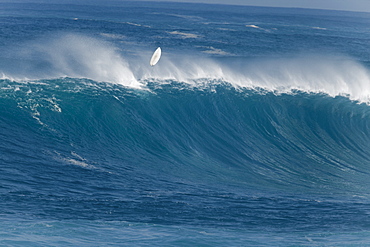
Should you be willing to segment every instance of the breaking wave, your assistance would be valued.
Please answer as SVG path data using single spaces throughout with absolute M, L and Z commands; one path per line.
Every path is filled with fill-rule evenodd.
M 121 85 L 97 82 L 85 79 L 62 78 L 29 82 L 1 81 L 1 107 L 3 113 L 0 119 L 2 142 L 2 160 L 7 163 L 17 163 L 16 158 L 29 154 L 37 154 L 30 159 L 34 162 L 48 166 L 52 163 L 77 166 L 98 171 L 119 172 L 123 176 L 137 176 L 187 180 L 210 185 L 222 184 L 246 189 L 257 188 L 309 193 L 347 193 L 363 196 L 370 192 L 370 185 L 368 181 L 370 158 L 369 148 L 370 110 L 369 106 L 351 101 L 345 97 L 331 97 L 327 95 L 297 91 L 293 94 L 278 94 L 261 89 L 239 89 L 228 83 L 208 83 L 197 87 L 176 81 L 167 81 L 168 84 L 146 81 L 147 90 L 127 88 Z
M 20 48 L 7 48 L 8 59 L 2 59 L 0 63 L 4 79 L 18 80 L 27 80 L 69 77 L 74 78 L 85 78 L 101 82 L 109 82 L 135 88 L 144 87 L 147 81 L 155 81 L 159 83 L 165 83 L 169 80 L 182 82 L 192 85 L 204 83 L 226 82 L 237 88 L 261 88 L 268 91 L 278 93 L 287 93 L 296 90 L 307 92 L 322 93 L 332 96 L 345 96 L 355 101 L 368 103 L 370 99 L 370 77 L 369 70 L 363 65 L 347 57 L 341 57 L 307 56 L 303 55 L 294 57 L 262 59 L 252 59 L 227 56 L 226 52 L 213 48 L 205 53 L 222 55 L 216 58 L 204 57 L 199 54 L 185 55 L 172 54 L 163 47 L 164 53 L 159 64 L 153 68 L 149 66 L 148 61 L 151 55 L 149 51 L 131 50 L 131 54 L 125 54 L 122 50 L 110 43 L 96 38 L 74 34 L 57 34 L 53 36 L 25 44 Z

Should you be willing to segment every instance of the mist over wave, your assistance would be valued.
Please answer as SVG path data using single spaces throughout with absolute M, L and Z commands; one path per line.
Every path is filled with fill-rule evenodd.
M 62 77 L 87 78 L 99 81 L 112 82 L 134 87 L 139 86 L 129 67 L 129 65 L 113 44 L 89 36 L 70 33 L 59 33 L 49 36 L 46 35 L 38 40 L 30 41 L 15 47 L 11 47 L 7 48 L 8 59 L 4 61 L 0 61 L 3 77 L 16 80 L 58 78 Z
M 86 78 L 98 81 L 116 83 L 131 87 L 143 87 L 149 81 L 154 81 L 165 83 L 169 80 L 185 82 L 191 85 L 196 85 L 200 83 L 213 83 L 226 82 L 236 87 L 249 88 L 261 88 L 278 93 L 286 93 L 295 90 L 317 93 L 323 93 L 333 96 L 346 96 L 353 100 L 369 103 L 370 99 L 370 77 L 369 70 L 358 62 L 348 57 L 334 57 L 319 55 L 300 55 L 295 57 L 252 59 L 237 57 L 226 57 L 216 58 L 206 57 L 199 54 L 185 55 L 174 54 L 162 47 L 164 51 L 159 64 L 154 67 L 150 67 L 148 61 L 151 55 L 151 50 L 142 51 L 132 48 L 132 54 L 127 54 L 112 43 L 100 39 L 77 34 L 64 34 L 59 33 L 36 41 L 31 41 L 17 48 L 10 48 L 7 52 L 10 58 L 0 61 L 3 77 L 15 80 L 57 78 L 63 77 Z
M 260 88 L 278 93 L 287 93 L 293 90 L 298 90 L 306 92 L 323 93 L 333 96 L 348 96 L 350 99 L 362 102 L 369 102 L 370 98 L 370 75 L 368 69 L 359 63 L 348 58 L 330 58 L 319 56 L 303 56 L 298 57 L 275 59 L 257 59 L 259 60 L 235 58 L 223 59 L 197 58 L 187 57 L 173 61 L 169 60 L 161 61 L 161 65 L 144 75 L 143 78 L 147 79 L 172 80 L 184 82 L 191 84 L 203 83 L 208 81 L 215 82 L 220 81 L 229 83 L 235 87 L 248 88 Z

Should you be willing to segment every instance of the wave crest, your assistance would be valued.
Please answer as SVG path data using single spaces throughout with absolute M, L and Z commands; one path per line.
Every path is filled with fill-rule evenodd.
M 59 34 L 25 44 L 19 49 L 10 49 L 4 59 L 0 60 L 3 75 L 2 79 L 20 80 L 25 79 L 41 79 L 67 77 L 76 78 L 86 78 L 98 81 L 114 83 L 136 88 L 143 87 L 149 81 L 154 80 L 159 83 L 165 83 L 169 80 L 183 82 L 193 85 L 199 83 L 213 83 L 217 81 L 226 82 L 238 88 L 260 88 L 277 93 L 287 93 L 297 90 L 316 93 L 324 93 L 331 96 L 345 96 L 355 101 L 370 103 L 370 74 L 368 69 L 362 64 L 347 57 L 313 56 L 307 56 L 303 55 L 289 58 L 271 58 L 249 59 L 234 56 L 230 57 L 226 51 L 211 47 L 219 54 L 218 58 L 206 57 L 202 54 L 184 55 L 176 54 L 163 47 L 163 54 L 161 59 L 155 67 L 149 66 L 150 51 L 137 50 L 127 47 L 131 55 L 124 56 L 124 52 L 111 43 L 95 38 L 74 34 Z
M 203 79 L 207 79 L 211 82 L 218 80 L 229 83 L 235 87 L 250 88 L 262 88 L 269 91 L 279 93 L 288 93 L 297 90 L 315 93 L 324 93 L 334 97 L 337 96 L 344 96 L 356 101 L 370 103 L 370 75 L 368 69 L 359 63 L 348 58 L 326 58 L 319 56 L 303 56 L 301 57 L 278 59 L 263 59 L 249 60 L 237 58 L 214 59 L 206 58 L 197 58 L 196 60 L 190 57 L 184 58 L 180 60 L 163 59 L 162 64 L 152 71 L 149 71 L 140 78 L 147 80 L 153 78 L 160 80 L 175 80 L 192 84 L 196 84 L 199 79 L 204 83 Z
M 21 80 L 28 79 L 41 79 L 67 77 L 82 78 L 88 78 L 97 81 L 111 82 L 133 87 L 137 87 L 139 85 L 130 69 L 129 65 L 119 52 L 116 47 L 108 43 L 98 39 L 82 35 L 67 33 L 69 34 L 58 34 L 60 33 L 34 41 L 30 41 L 19 48 L 9 48 L 8 55 L 12 59 L 5 59 L 0 62 L 3 75 L 3 79 Z

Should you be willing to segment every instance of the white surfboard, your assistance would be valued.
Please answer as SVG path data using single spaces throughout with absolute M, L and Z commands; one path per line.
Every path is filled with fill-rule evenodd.
M 159 60 L 161 56 L 161 49 L 162 48 L 158 47 L 153 54 L 150 61 L 150 66 L 152 66 L 156 65 Z

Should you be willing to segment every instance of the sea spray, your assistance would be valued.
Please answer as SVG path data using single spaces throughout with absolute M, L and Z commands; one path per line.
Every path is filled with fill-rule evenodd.
M 155 70 L 149 70 L 140 77 L 145 80 L 152 79 L 159 81 L 173 80 L 184 82 L 194 86 L 199 82 L 209 81 L 211 83 L 217 81 L 226 82 L 237 88 L 261 88 L 270 92 L 283 93 L 288 93 L 296 90 L 314 93 L 323 93 L 333 97 L 338 96 L 346 96 L 353 100 L 365 103 L 370 103 L 370 75 L 369 71 L 366 67 L 350 58 L 346 57 L 328 57 L 309 55 L 304 55 L 286 58 L 274 59 L 246 59 L 238 58 L 216 59 L 205 58 L 198 55 L 180 57 L 173 55 L 163 61 L 161 65 Z M 136 63 L 134 67 L 140 66 Z
M 13 52 L 13 59 L 7 64 L 3 61 L 2 73 L 11 78 L 21 80 L 27 80 L 68 77 L 79 78 L 86 78 L 98 81 L 110 82 L 138 88 L 139 84 L 132 73 L 127 62 L 115 46 L 102 40 L 84 35 L 72 33 L 55 33 L 51 35 L 45 35 L 41 38 L 24 43 L 21 48 L 17 47 L 9 47 Z
M 57 33 L 36 40 L 28 42 L 18 51 L 13 52 L 14 57 L 10 62 L 3 60 L 2 74 L 4 79 L 23 80 L 41 79 L 66 77 L 91 79 L 97 81 L 114 83 L 136 88 L 143 88 L 147 80 L 154 80 L 160 83 L 170 80 L 184 82 L 190 85 L 217 81 L 226 82 L 235 87 L 244 88 L 261 88 L 268 91 L 279 93 L 287 93 L 296 90 L 315 93 L 322 93 L 332 96 L 346 96 L 353 100 L 365 103 L 370 103 L 370 74 L 367 68 L 352 58 L 343 56 L 301 55 L 279 58 L 261 58 L 257 59 L 233 57 L 221 58 L 208 58 L 200 54 L 195 53 L 180 56 L 175 51 L 164 54 L 160 65 L 152 68 L 146 64 L 150 54 L 147 50 L 132 49 L 133 54 L 126 54 L 113 44 L 100 38 L 71 33 Z

